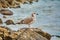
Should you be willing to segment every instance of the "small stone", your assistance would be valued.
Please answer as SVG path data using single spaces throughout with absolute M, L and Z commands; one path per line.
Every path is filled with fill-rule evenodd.
M 11 25 L 11 24 L 15 25 L 13 21 L 14 20 L 8 20 L 5 22 L 7 25 Z
M 13 12 L 11 10 L 5 9 L 1 9 L 0 12 L 1 14 L 6 15 L 13 15 Z
M 3 18 L 6 18 L 6 16 L 3 16 Z

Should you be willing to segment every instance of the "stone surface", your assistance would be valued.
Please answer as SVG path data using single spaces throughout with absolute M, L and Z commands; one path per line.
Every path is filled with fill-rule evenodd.
M 50 40 L 51 36 L 50 34 L 44 32 L 40 29 L 36 28 L 23 28 L 17 31 L 14 31 L 6 27 L 2 26 L 0 26 L 0 39 L 2 40 Z M 48 35 L 50 36 L 45 36 Z M 41 35 L 41 33 L 42 33 L 42 34 Z M 50 39 L 48 39 L 48 38 L 49 38 Z
M 5 16 L 3 16 L 3 18 L 8 18 Z
M 2 19 L 0 19 L 0 24 L 3 24 Z
M 20 4 L 18 3 L 14 0 L 0 0 L 0 7 L 3 8 L 14 7 L 16 7 L 17 4 Z
M 30 3 L 34 2 L 33 1 L 37 2 L 39 0 L 0 0 L 0 8 L 9 8 L 7 7 L 14 8 L 18 8 L 19 7 L 20 9 L 20 3 L 24 4 L 29 2 Z
M 13 12 L 11 10 L 5 9 L 1 9 L 0 12 L 2 15 L 13 15 Z
M 13 24 L 14 26 L 14 21 L 12 20 L 6 20 L 5 24 L 6 23 L 8 25 L 9 25 Z

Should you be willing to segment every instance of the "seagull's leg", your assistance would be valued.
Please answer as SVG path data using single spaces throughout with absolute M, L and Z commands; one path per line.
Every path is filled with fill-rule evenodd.
M 29 29 L 30 28 L 30 24 L 28 24 Z

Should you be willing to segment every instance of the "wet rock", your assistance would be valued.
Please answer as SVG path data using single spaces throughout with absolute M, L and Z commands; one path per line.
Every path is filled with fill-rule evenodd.
M 12 21 L 14 20 L 8 20 L 5 22 L 7 25 L 11 25 L 11 24 L 15 25 L 16 24 Z
M 1 14 L 6 15 L 13 15 L 13 12 L 11 10 L 5 9 L 1 9 L 0 12 Z
M 3 24 L 2 19 L 0 19 L 0 24 Z

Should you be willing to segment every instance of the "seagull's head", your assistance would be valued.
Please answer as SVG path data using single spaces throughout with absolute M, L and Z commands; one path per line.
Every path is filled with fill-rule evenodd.
M 35 13 L 32 13 L 32 17 L 34 17 L 39 14 Z

